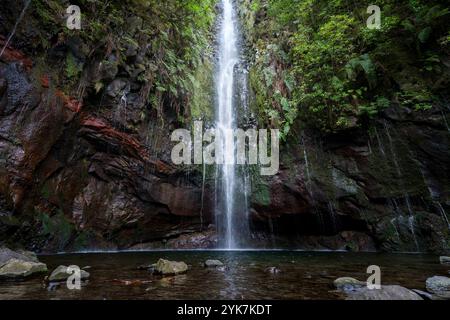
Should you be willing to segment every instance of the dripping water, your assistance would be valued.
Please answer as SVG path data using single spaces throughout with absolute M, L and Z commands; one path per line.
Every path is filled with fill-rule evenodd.
M 16 32 L 17 28 L 24 16 L 28 7 L 30 6 L 31 0 L 26 0 L 24 4 L 24 7 L 15 24 L 2 49 L 0 53 L 0 58 L 1 58 L 4 52 L 9 45 Z

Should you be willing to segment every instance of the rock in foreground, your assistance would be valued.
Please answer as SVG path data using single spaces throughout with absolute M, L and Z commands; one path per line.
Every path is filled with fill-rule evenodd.
M 21 260 L 13 258 L 0 267 L 0 279 L 22 279 L 30 276 L 37 273 L 47 272 L 47 267 L 44 263 L 28 261 Z
M 54 270 L 50 276 L 48 280 L 50 282 L 62 282 L 67 280 L 72 273 L 68 273 L 68 267 L 63 265 L 61 265 Z M 87 271 L 83 270 L 80 271 L 81 280 L 87 280 L 90 276 L 90 275 Z
M 347 300 L 424 300 L 418 294 L 406 288 L 396 285 L 389 285 L 387 286 L 382 286 L 380 290 L 371 290 L 366 287 L 363 287 L 353 292 L 347 292 Z
M 207 268 L 211 268 L 220 267 L 224 265 L 220 260 L 207 260 L 204 264 L 205 267 Z
M 170 261 L 168 260 L 163 259 L 159 259 L 155 266 L 154 272 L 157 274 L 166 275 L 174 275 L 181 274 L 187 272 L 188 268 L 187 264 L 183 262 Z
M 433 276 L 435 277 L 428 278 L 426 282 L 426 286 L 427 290 L 428 291 L 438 298 L 445 299 L 450 299 L 450 278 L 441 276 Z
M 346 299 L 349 300 L 423 300 L 420 296 L 411 290 L 397 285 L 389 285 L 383 286 L 378 290 L 376 289 L 372 290 L 367 287 L 365 282 L 360 281 L 356 279 L 348 277 L 343 277 L 345 278 L 340 278 L 334 281 L 334 286 L 340 291 L 346 294 Z
M 35 253 L 27 251 L 14 251 L 7 248 L 0 248 L 0 267 L 6 264 L 9 260 L 14 259 L 25 261 L 34 262 L 38 263 L 39 261 Z

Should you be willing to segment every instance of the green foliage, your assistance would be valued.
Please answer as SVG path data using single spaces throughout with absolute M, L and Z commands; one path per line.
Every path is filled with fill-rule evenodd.
M 66 7 L 57 0 L 37 0 L 32 3 L 35 9 L 33 14 L 40 26 L 37 30 L 42 40 L 37 42 L 37 46 L 45 43 L 43 50 L 56 45 L 69 44 L 73 39 L 82 45 L 76 48 L 71 44 L 66 46 L 66 53 L 63 70 L 54 72 L 64 77 L 65 82 L 68 86 L 67 91 L 78 88 L 81 77 L 85 74 L 83 61 L 103 60 L 103 69 L 109 70 L 108 64 L 114 64 L 110 67 L 122 70 L 129 70 L 136 67 L 127 55 L 127 48 L 137 48 L 139 52 L 145 51 L 145 56 L 137 63 L 141 71 L 138 78 L 145 90 L 139 94 L 161 115 L 165 107 L 173 108 L 182 119 L 190 116 L 191 108 L 204 109 L 204 106 L 199 107 L 199 100 L 205 98 L 210 94 L 211 84 L 204 79 L 205 64 L 211 63 L 212 51 L 211 47 L 213 26 L 215 19 L 215 0 L 169 0 L 165 1 L 149 0 L 106 1 L 100 0 L 77 0 L 70 3 L 80 6 L 82 14 L 82 30 L 70 30 L 66 28 L 64 18 Z M 95 79 L 91 86 L 99 95 L 107 84 Z M 115 57 L 114 61 L 108 60 L 111 55 Z M 191 107 L 192 100 L 196 105 Z
M 294 122 L 300 119 L 303 124 L 326 133 L 330 133 L 360 125 L 363 119 L 376 117 L 378 112 L 396 103 L 419 110 L 431 107 L 439 94 L 444 93 L 449 84 L 449 68 L 443 63 L 449 51 L 449 10 L 443 1 L 393 0 L 373 1 L 382 8 L 382 25 L 380 31 L 366 28 L 367 5 L 348 0 L 274 0 L 258 1 L 259 5 L 253 8 L 244 0 L 240 3 L 255 16 L 263 17 L 249 32 L 249 38 L 253 40 L 256 53 L 250 74 L 251 84 L 256 96 L 254 107 L 261 120 L 271 125 L 281 127 L 285 137 Z
M 69 53 L 66 57 L 66 74 L 69 79 L 77 78 L 82 71 L 83 66 L 81 65 L 83 64 L 79 64 L 71 53 Z

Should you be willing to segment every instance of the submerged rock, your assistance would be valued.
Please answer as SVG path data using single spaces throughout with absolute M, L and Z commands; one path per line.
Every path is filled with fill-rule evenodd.
M 166 275 L 174 275 L 181 274 L 187 272 L 188 268 L 187 264 L 185 262 L 181 262 L 171 261 L 163 259 L 158 259 L 160 260 L 156 263 L 154 272 L 157 274 Z
M 224 265 L 220 260 L 208 260 L 204 263 L 204 267 L 209 268 L 211 268 L 220 267 Z
M 440 263 L 443 264 L 450 265 L 450 257 L 446 256 L 441 256 L 440 259 Z
M 428 291 L 436 296 L 436 297 L 444 299 L 450 299 L 450 278 L 442 276 L 433 276 L 435 277 L 428 278 L 426 282 L 426 287 Z
M 63 265 L 61 265 L 55 269 L 49 277 L 48 280 L 50 282 L 62 282 L 67 280 L 67 279 L 73 274 L 68 272 L 68 267 Z M 81 269 L 80 273 L 81 279 L 81 280 L 85 280 L 89 278 L 90 274 L 86 271 Z
M 26 261 L 13 258 L 8 261 L 2 266 L 0 268 L 0 279 L 22 279 L 30 276 L 37 273 L 47 272 L 47 266 L 43 263 L 30 261 Z

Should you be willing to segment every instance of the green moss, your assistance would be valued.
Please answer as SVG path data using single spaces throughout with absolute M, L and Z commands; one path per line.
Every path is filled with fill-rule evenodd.
M 261 206 L 267 206 L 271 204 L 271 194 L 270 190 L 269 185 L 262 181 L 259 181 L 259 183 L 253 184 L 252 193 L 252 199 L 253 203 L 254 203 Z
M 366 26 L 367 6 L 357 5 L 351 0 L 307 0 L 303 1 L 277 0 L 258 1 L 257 5 L 247 0 L 240 0 L 242 21 L 252 46 L 251 54 L 254 60 L 250 72 L 251 89 L 255 92 L 254 110 L 261 122 L 280 128 L 284 138 L 291 130 L 295 120 L 326 133 L 331 133 L 368 124 L 372 118 L 376 118 L 381 110 L 399 104 L 419 111 L 429 109 L 438 102 L 438 95 L 446 93 L 450 77 L 450 70 L 444 63 L 448 48 L 449 12 L 440 1 L 379 0 L 372 2 L 382 8 L 382 25 L 380 30 L 369 30 Z
M 39 212 L 37 215 L 37 219 L 41 224 L 41 235 L 46 236 L 50 236 L 60 250 L 64 249 L 68 243 L 71 237 L 75 230 L 74 226 L 67 218 L 61 210 L 57 215 L 51 216 L 44 212 Z
M 195 120 L 202 120 L 205 122 L 209 122 L 213 121 L 214 117 L 214 112 L 213 105 L 214 107 L 213 94 L 213 64 L 209 61 L 205 61 L 204 63 L 200 64 L 191 80 L 193 89 L 192 92 L 192 98 L 190 104 L 191 117 Z

